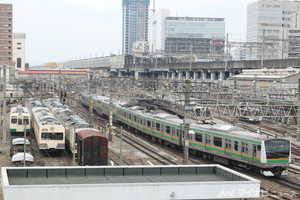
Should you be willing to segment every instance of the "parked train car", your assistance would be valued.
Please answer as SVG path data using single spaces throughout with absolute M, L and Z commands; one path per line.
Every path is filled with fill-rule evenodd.
M 87 130 L 82 130 L 77 132 L 77 151 L 78 165 L 87 165 L 92 166 L 103 165 L 107 165 L 108 163 L 108 142 L 107 138 L 100 134 L 99 131 L 86 129 Z
M 261 113 L 258 107 L 254 106 L 252 103 L 248 102 L 240 102 L 238 106 L 240 115 L 238 118 L 239 120 L 244 121 L 251 123 L 256 123 L 256 124 L 261 122 L 262 120 Z
M 35 99 L 28 99 L 26 102 L 27 107 L 28 107 L 32 117 L 31 122 L 32 120 L 32 125 L 33 130 L 38 146 L 40 150 L 44 150 L 49 153 L 54 154 L 60 154 L 65 147 L 65 129 L 55 116 L 51 113 L 49 109 L 44 106 L 39 100 Z
M 30 114 L 27 107 L 23 107 L 20 105 L 16 107 L 12 107 L 10 113 L 10 121 L 9 119 L 10 127 L 10 131 L 11 135 L 24 135 L 25 130 L 26 132 L 26 133 L 30 133 L 31 126 L 30 123 Z M 26 127 L 26 130 L 25 129 Z
M 106 138 L 96 129 L 90 124 L 75 114 L 70 110 L 64 108 L 57 98 L 52 98 L 44 100 L 44 104 L 49 108 L 65 128 L 66 132 L 66 144 L 72 153 L 75 147 L 75 154 L 77 154 L 78 165 L 91 165 L 89 166 L 98 165 L 108 165 L 108 153 L 107 155 L 108 147 L 108 142 Z
M 260 170 L 261 173 L 267 176 L 273 175 L 276 176 L 286 175 L 288 173 L 287 168 L 292 161 L 291 156 L 291 144 L 289 140 L 285 139 L 280 139 L 247 131 L 241 128 L 228 125 L 214 124 L 216 125 L 198 124 L 193 123 L 189 128 L 196 133 L 188 138 L 191 151 L 208 159 L 216 161 L 223 164 L 244 166 L 244 167 L 255 170 Z M 154 137 L 165 143 L 175 147 L 180 147 L 184 144 L 183 129 L 180 125 L 183 121 L 176 116 L 168 114 L 159 114 L 147 111 L 140 107 L 126 107 L 125 102 L 115 102 L 112 106 L 113 118 L 115 122 L 124 124 L 149 137 Z M 102 114 L 108 116 L 111 109 L 111 107 L 107 101 L 107 97 L 97 97 L 94 101 L 94 108 L 100 110 Z

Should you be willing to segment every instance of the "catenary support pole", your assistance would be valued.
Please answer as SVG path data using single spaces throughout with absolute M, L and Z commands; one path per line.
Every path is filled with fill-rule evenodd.
M 121 125 L 120 139 L 120 167 L 122 164 L 122 136 L 123 128 Z
M 6 133 L 7 135 L 6 130 L 6 97 L 5 99 L 6 95 L 6 66 L 3 66 L 3 112 L 2 110 L 3 114 L 3 144 L 6 144 Z
M 26 130 L 27 132 L 26 128 L 26 124 L 25 122 L 24 133 L 24 164 L 23 162 L 24 166 L 25 168 L 26 166 Z

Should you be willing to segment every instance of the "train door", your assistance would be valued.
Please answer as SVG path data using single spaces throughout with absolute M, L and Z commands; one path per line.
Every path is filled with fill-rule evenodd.
M 225 138 L 225 154 L 229 156 L 231 155 L 230 150 L 231 152 L 231 140 L 227 138 Z M 230 151 L 227 151 L 228 150 Z
M 256 157 L 257 151 L 257 145 L 255 144 L 253 144 L 252 155 L 252 160 L 255 164 L 256 160 L 256 159 L 257 155 Z
M 210 149 L 209 147 L 211 143 L 211 135 L 207 134 L 205 134 L 205 148 L 208 152 Z
M 241 158 L 245 160 L 247 158 L 248 152 L 248 143 L 244 142 L 242 142 L 242 149 L 240 150 L 242 150 L 241 154 Z

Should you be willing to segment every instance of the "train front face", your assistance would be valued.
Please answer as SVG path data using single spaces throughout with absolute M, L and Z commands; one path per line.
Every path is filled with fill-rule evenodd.
M 278 177 L 282 175 L 287 175 L 288 173 L 287 169 L 286 168 L 292 163 L 291 156 L 291 144 L 289 140 L 283 139 L 270 139 L 262 142 L 262 148 L 261 163 L 264 163 L 264 168 L 262 172 L 264 175 L 269 176 L 276 176 Z

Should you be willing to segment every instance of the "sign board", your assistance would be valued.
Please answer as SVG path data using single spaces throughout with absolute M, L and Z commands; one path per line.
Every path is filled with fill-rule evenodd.
M 189 140 L 185 140 L 185 146 L 189 146 Z

